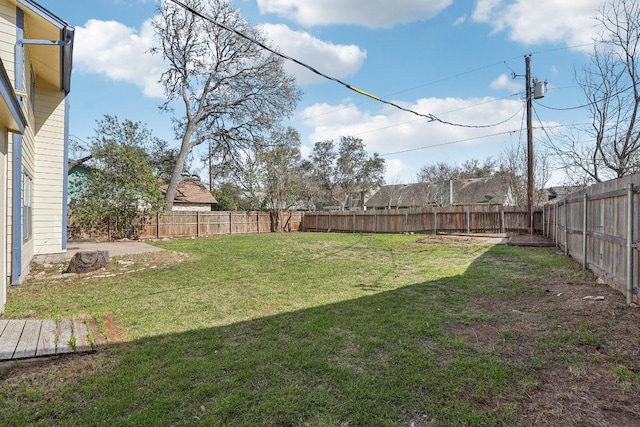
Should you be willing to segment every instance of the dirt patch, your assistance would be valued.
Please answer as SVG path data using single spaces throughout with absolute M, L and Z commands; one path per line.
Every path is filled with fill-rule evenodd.
M 104 329 L 105 335 L 109 344 L 115 344 L 120 343 L 124 341 L 124 335 L 123 328 L 117 323 L 112 315 L 106 315 L 103 319 Z
M 454 234 L 446 234 L 428 235 L 419 239 L 417 243 L 426 244 L 435 244 L 450 243 L 453 241 L 463 243 L 479 243 L 502 244 L 506 244 L 509 238 L 507 234 L 500 233 L 494 234 L 463 234 L 458 233 Z
M 58 390 L 76 382 L 78 378 L 86 373 L 105 368 L 109 363 L 108 352 L 97 352 L 99 353 L 70 354 L 40 359 L 34 359 L 28 362 L 17 362 L 0 373 L 0 388 L 4 398 L 10 399 L 18 391 L 25 387 L 42 392 L 46 398 L 54 398 Z
M 514 246 L 537 247 L 554 247 L 555 243 L 551 240 L 545 237 L 540 235 L 520 234 L 513 234 L 515 235 L 510 235 L 507 244 Z
M 498 329 L 498 325 L 486 322 L 477 322 L 470 325 L 464 324 L 449 325 L 444 328 L 445 332 L 456 338 L 463 338 L 473 347 L 486 352 L 494 352 L 499 339 L 501 335 L 500 329 Z
M 164 251 L 125 255 L 111 258 L 107 266 L 93 272 L 76 274 L 66 273 L 62 273 L 67 269 L 68 262 L 53 264 L 32 264 L 31 271 L 24 284 L 45 284 L 53 280 L 64 282 L 67 280 L 75 280 L 79 277 L 88 279 L 95 278 L 114 277 L 138 272 L 150 269 L 156 269 L 181 263 L 188 259 L 189 255 L 181 252 Z
M 623 295 L 598 281 L 574 283 L 560 279 L 540 284 L 539 293 L 525 296 L 517 302 L 496 303 L 490 299 L 477 299 L 472 306 L 477 313 L 493 314 L 491 322 L 483 321 L 448 325 L 445 330 L 450 336 L 466 340 L 469 346 L 483 352 L 491 353 L 503 361 L 521 369 L 534 370 L 529 380 L 517 386 L 521 393 L 510 402 L 519 408 L 513 420 L 516 425 L 575 426 L 589 425 L 600 426 L 621 426 L 640 425 L 640 337 L 637 330 L 640 319 L 640 309 L 626 306 Z

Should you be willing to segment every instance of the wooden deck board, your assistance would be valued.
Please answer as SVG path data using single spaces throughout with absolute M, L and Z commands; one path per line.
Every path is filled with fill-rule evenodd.
M 34 357 L 36 353 L 42 322 L 41 320 L 26 320 L 23 331 L 13 356 L 14 359 L 27 358 Z
M 26 322 L 25 320 L 18 320 L 10 319 L 3 332 L 0 338 L 0 359 L 10 359 L 12 358 L 19 341 L 22 334 L 22 331 Z
M 42 320 L 36 320 L 0 319 L 0 363 L 8 363 L 16 359 L 27 360 L 39 357 L 44 357 L 76 352 L 90 352 L 95 344 L 96 349 L 107 345 L 106 338 L 99 328 L 95 320 L 91 318 L 86 324 L 84 320 L 63 320 L 59 322 L 50 319 Z M 93 336 L 93 346 L 89 339 L 90 332 Z M 75 342 L 74 346 L 70 345 L 71 340 Z
M 72 336 L 72 320 L 63 320 L 58 323 L 58 336 L 56 344 L 56 354 L 60 354 L 69 353 L 73 352 L 73 348 L 71 347 L 70 343 Z
M 75 352 L 84 352 L 91 351 L 92 348 L 89 342 L 87 325 L 83 321 L 79 320 L 74 320 L 74 335 L 76 339 L 76 343 Z
M 56 340 L 57 326 L 55 321 L 50 319 L 42 320 L 41 330 L 38 342 L 35 356 L 43 356 L 54 355 L 56 352 Z

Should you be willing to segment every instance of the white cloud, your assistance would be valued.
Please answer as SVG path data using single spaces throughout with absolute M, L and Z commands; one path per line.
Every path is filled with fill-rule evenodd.
M 366 52 L 354 45 L 338 45 L 318 39 L 303 31 L 295 31 L 282 24 L 264 24 L 260 27 L 282 52 L 312 66 L 319 71 L 329 74 L 333 77 L 340 78 L 355 74 L 361 67 L 366 57 Z M 297 83 L 301 85 L 323 81 L 324 79 L 305 68 L 290 61 L 285 61 L 285 67 L 288 72 L 296 76 Z
M 350 24 L 363 26 L 369 28 L 389 28 L 395 25 L 429 19 L 436 15 L 451 4 L 453 0 L 407 0 L 385 1 L 357 0 L 256 0 L 261 13 L 273 13 L 294 21 L 304 26 L 315 26 L 337 24 Z
M 74 52 L 74 66 L 79 72 L 101 74 L 112 80 L 125 82 L 133 84 L 141 88 L 145 96 L 152 98 L 163 98 L 163 89 L 158 80 L 164 68 L 160 55 L 151 55 L 148 51 L 153 46 L 154 32 L 150 21 L 145 21 L 139 31 L 115 21 L 103 21 L 92 19 L 83 26 L 76 28 Z
M 453 25 L 456 26 L 457 26 L 461 25 L 467 21 L 467 16 L 465 15 L 463 15 L 461 16 L 455 20 Z
M 459 127 L 430 121 L 390 107 L 382 106 L 380 110 L 374 113 L 367 112 L 350 102 L 345 102 L 339 105 L 315 104 L 303 110 L 300 117 L 310 130 L 304 143 L 309 146 L 318 141 L 329 140 L 338 141 L 341 136 L 354 136 L 362 139 L 369 153 L 377 152 L 385 157 L 387 164 L 386 179 L 400 177 L 403 182 L 412 182 L 419 168 L 423 165 L 440 161 L 455 163 L 474 158 L 482 160 L 490 156 L 497 158 L 505 145 L 518 138 L 522 122 L 523 102 L 517 99 L 498 99 L 491 97 L 462 99 L 458 98 L 424 98 L 410 104 L 397 102 L 403 106 L 425 114 L 430 113 L 447 122 L 471 125 L 487 125 L 509 120 L 497 126 L 486 128 Z
M 515 81 L 510 77 L 505 74 L 502 74 L 497 78 L 490 83 L 490 88 L 496 90 L 506 90 L 513 94 L 523 90 L 524 85 Z
M 486 135 L 520 128 L 521 118 L 517 112 L 522 109 L 522 102 L 518 100 L 502 100 L 489 97 L 464 99 L 456 98 L 435 98 L 419 99 L 415 103 L 402 105 L 411 109 L 425 114 L 430 113 L 445 121 L 473 126 L 492 124 L 503 121 L 514 115 L 512 120 L 498 126 L 484 129 L 454 126 L 430 121 L 387 106 L 378 114 L 372 114 L 362 111 L 355 105 L 349 103 L 340 105 L 316 104 L 306 108 L 301 114 L 304 124 L 314 130 L 309 135 L 309 142 L 328 140 L 337 140 L 341 136 L 356 136 L 363 139 L 368 149 L 383 154 L 406 150 Z M 466 143 L 473 144 L 473 139 Z
M 596 33 L 596 23 L 593 18 L 597 14 L 597 10 L 604 4 L 606 0 L 585 0 L 577 1 L 555 0 L 478 0 L 471 19 L 475 21 L 489 24 L 495 32 L 506 31 L 511 40 L 525 44 L 552 43 L 564 42 L 569 46 L 589 44 Z M 586 45 L 583 49 L 589 49 Z
M 404 162 L 403 160 L 396 158 L 385 159 L 386 170 L 385 171 L 385 183 L 390 184 L 410 183 L 413 180 L 408 180 L 404 178 L 408 172 L 409 168 Z

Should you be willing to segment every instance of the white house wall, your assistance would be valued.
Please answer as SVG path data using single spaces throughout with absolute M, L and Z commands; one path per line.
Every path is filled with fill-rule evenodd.
M 15 87 L 15 81 L 14 77 L 15 71 L 15 50 L 16 28 L 16 10 L 15 6 L 10 6 L 3 2 L 0 2 L 0 58 L 3 62 L 8 75 L 12 83 L 12 86 Z
M 0 314 L 3 313 L 6 301 L 7 285 L 9 283 L 8 274 L 8 262 L 6 250 L 0 249 Z M 7 129 L 0 126 L 0 182 L 7 182 L 8 150 L 8 134 Z M 6 202 L 8 194 L 5 186 L 0 184 L 0 231 L 6 228 L 8 212 Z M 6 248 L 7 244 L 6 233 L 0 233 L 0 248 Z
M 34 113 L 31 108 L 31 104 L 28 98 L 24 96 L 23 101 L 23 111 L 27 120 L 27 126 L 25 129 L 22 140 L 22 171 L 30 176 L 33 182 L 33 189 L 35 189 L 35 184 L 38 179 L 35 173 L 35 139 L 36 125 Z M 35 224 L 32 228 L 34 232 L 31 237 L 26 240 L 24 235 L 22 235 L 21 265 L 20 280 L 24 279 L 30 270 L 30 265 L 35 253 L 35 246 L 34 242 L 35 232 Z M 35 205 L 36 201 L 35 192 L 32 196 L 32 225 L 34 221 L 36 209 Z M 25 65 L 25 69 L 29 69 L 30 65 L 30 58 L 26 49 L 24 59 Z M 24 80 L 25 87 L 29 87 L 30 81 L 30 74 L 27 73 Z M 9 183 L 13 182 L 13 175 L 9 175 Z
M 56 88 L 44 86 L 37 86 L 36 107 L 36 126 L 37 134 L 35 138 L 35 170 L 33 208 L 34 255 L 38 257 L 65 253 L 62 248 L 63 222 L 63 185 L 65 178 L 65 144 L 64 140 L 65 128 L 65 94 Z

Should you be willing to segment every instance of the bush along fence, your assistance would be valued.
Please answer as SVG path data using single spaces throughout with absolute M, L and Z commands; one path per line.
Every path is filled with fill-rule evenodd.
M 545 205 L 543 209 L 543 234 L 554 240 L 559 248 L 582 264 L 584 269 L 589 269 L 608 283 L 626 294 L 627 303 L 638 302 L 638 286 L 639 258 L 638 245 L 640 232 L 638 218 L 640 198 L 639 194 L 640 174 L 625 177 L 592 186 L 586 189 L 576 192 L 557 202 Z
M 433 207 L 402 209 L 335 212 L 307 212 L 302 219 L 302 230 L 309 231 L 359 232 L 374 233 L 418 233 L 422 234 L 435 233 L 525 233 L 529 232 L 530 217 L 526 207 L 513 207 L 478 205 L 466 206 Z M 534 227 L 541 231 L 542 223 L 542 211 L 534 215 Z

